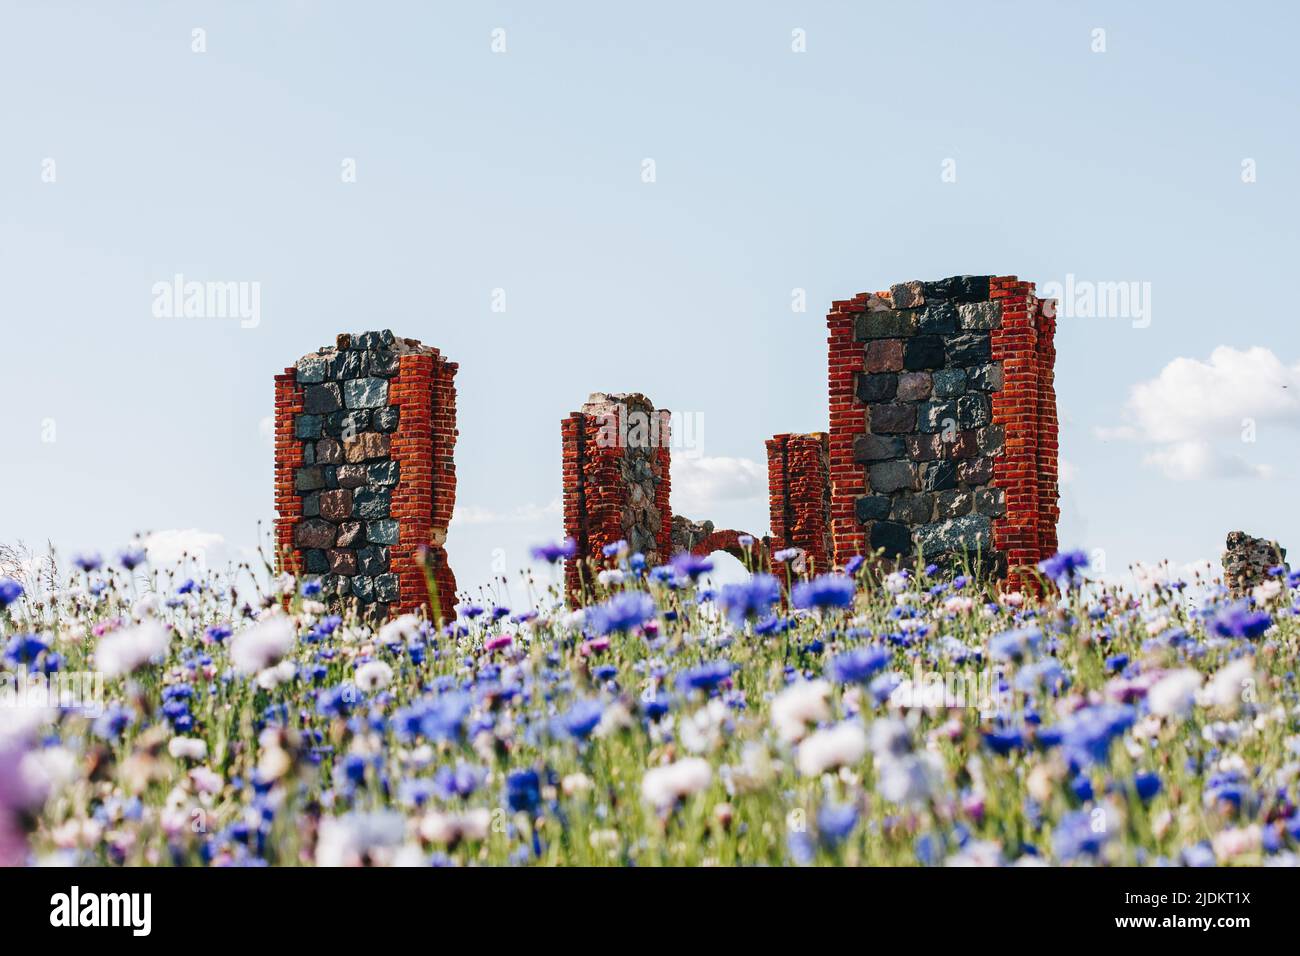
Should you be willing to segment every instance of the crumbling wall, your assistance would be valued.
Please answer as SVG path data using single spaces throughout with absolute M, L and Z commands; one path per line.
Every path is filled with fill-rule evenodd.
M 282 567 L 321 581 L 326 598 L 355 600 L 373 617 L 427 606 L 426 566 L 433 576 L 444 616 L 455 604 L 455 580 L 445 552 L 445 539 L 455 501 L 454 447 L 457 436 L 454 379 L 457 368 L 435 349 L 385 330 L 338 336 L 336 344 L 307 355 L 276 377 L 275 457 L 276 465 L 276 542 Z
M 719 551 L 725 551 L 743 562 L 758 554 L 759 538 L 746 532 L 730 529 L 717 529 L 711 520 L 695 521 L 675 514 L 672 519 L 672 553 L 687 552 L 694 555 L 703 556 Z M 751 539 L 747 550 L 742 538 Z
M 1253 537 L 1242 531 L 1234 531 L 1227 534 L 1226 547 L 1221 560 L 1224 576 L 1224 583 L 1233 597 L 1242 597 L 1267 578 L 1269 569 L 1278 566 L 1286 567 L 1286 550 L 1275 541 Z
M 805 552 L 805 566 L 816 574 L 830 570 L 832 557 L 830 436 L 826 433 L 807 434 L 779 434 L 766 442 L 768 468 L 771 545 L 773 552 L 795 548 Z

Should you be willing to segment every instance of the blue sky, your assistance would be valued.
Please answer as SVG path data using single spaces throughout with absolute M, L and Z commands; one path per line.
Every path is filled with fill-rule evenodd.
M 560 536 L 560 419 L 594 390 L 635 390 L 704 424 L 696 459 L 675 465 L 675 511 L 759 533 L 767 530 L 763 441 L 773 433 L 826 427 L 824 314 L 831 300 L 912 278 L 1007 272 L 1039 282 L 1149 282 L 1149 325 L 1125 317 L 1061 318 L 1056 369 L 1066 473 L 1061 542 L 1100 550 L 1111 573 L 1134 561 L 1215 559 L 1235 527 L 1300 546 L 1300 521 L 1291 505 L 1300 396 L 1292 280 L 1298 249 L 1296 11 L 1281 5 L 1076 3 L 666 3 L 372 4 L 312 3 L 62 4 L 5 1 L 0 32 L 0 290 L 6 393 L 0 540 L 108 549 L 145 530 L 237 555 L 271 516 L 271 450 L 265 431 L 275 372 L 343 331 L 382 328 L 438 346 L 458 363 L 460 508 L 448 544 L 462 584 L 526 563 L 529 544 Z M 260 283 L 260 320 L 155 318 L 151 288 L 179 273 L 192 280 Z M 792 311 L 794 289 L 806 291 L 807 312 Z

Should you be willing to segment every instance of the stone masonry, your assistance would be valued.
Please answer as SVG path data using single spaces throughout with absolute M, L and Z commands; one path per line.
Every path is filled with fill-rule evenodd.
M 919 551 L 926 562 L 979 553 L 988 572 L 1022 580 L 1016 569 L 1031 566 L 1057 550 L 1057 422 L 1053 374 L 1055 318 L 1029 284 L 1014 277 L 962 276 L 931 282 L 910 281 L 834 303 L 828 317 L 830 422 L 831 526 L 836 564 L 877 549 L 906 565 Z
M 445 541 L 455 499 L 456 482 L 453 454 L 457 435 L 454 380 L 457 367 L 434 349 L 384 330 L 338 336 L 336 344 L 305 356 L 275 379 L 276 541 L 281 567 L 321 581 L 326 599 L 354 599 L 372 617 L 413 610 L 429 604 L 425 568 L 433 575 L 442 615 L 447 616 L 455 604 L 455 580 L 446 558 Z
M 581 593 L 580 560 L 586 557 L 600 563 L 604 546 L 625 540 L 632 552 L 642 552 L 651 564 L 660 563 L 671 557 L 673 520 L 669 504 L 670 482 L 670 414 L 664 410 L 657 410 L 645 395 L 593 393 L 581 409 L 562 420 L 564 526 L 566 536 L 576 542 L 576 559 L 566 562 L 566 592 L 572 596 Z
M 766 442 L 768 466 L 771 542 L 774 551 L 796 548 L 804 552 L 805 566 L 815 573 L 822 573 L 831 569 L 832 544 L 830 516 L 831 500 L 830 460 L 830 436 L 826 433 L 807 434 L 779 434 Z
M 1269 569 L 1278 566 L 1286 566 L 1286 551 L 1277 542 L 1253 537 L 1242 531 L 1233 531 L 1227 535 L 1226 547 L 1221 560 L 1224 576 L 1224 583 L 1233 597 L 1242 597 L 1267 578 Z

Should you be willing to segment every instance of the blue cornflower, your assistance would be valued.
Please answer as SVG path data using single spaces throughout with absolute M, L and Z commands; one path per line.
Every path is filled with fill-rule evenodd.
M 95 736 L 105 740 L 116 740 L 135 720 L 135 713 L 130 709 L 116 704 L 107 707 L 93 723 L 92 732 Z
M 0 578 L 0 609 L 6 608 L 24 594 L 24 589 L 20 583 L 10 578 Z
M 552 564 L 565 559 L 573 558 L 576 553 L 576 542 L 570 538 L 566 538 L 563 542 L 556 544 L 546 544 L 537 546 L 531 549 L 531 554 L 534 559 Z
M 97 570 L 102 566 L 102 558 L 98 553 L 92 552 L 76 554 L 72 559 L 73 564 L 83 571 L 87 573 Z
M 558 722 L 562 731 L 575 739 L 584 740 L 592 734 L 601 720 L 604 710 L 603 704 L 596 700 L 581 700 L 574 703 L 568 712 L 560 717 Z
M 304 582 L 301 587 L 300 592 L 303 597 L 314 597 L 319 595 L 322 591 L 322 584 L 320 580 L 316 579 L 312 579 Z
M 1082 571 L 1087 568 L 1089 563 L 1087 554 L 1081 550 L 1066 552 L 1060 552 L 1053 556 L 1040 562 L 1037 567 L 1044 575 L 1066 589 L 1082 580 Z
M 858 822 L 859 813 L 857 805 L 852 803 L 837 804 L 828 802 L 821 804 L 817 812 L 817 832 L 819 840 L 825 845 L 832 848 L 845 840 L 850 834 Z
M 1071 861 L 1083 857 L 1096 857 L 1101 851 L 1106 839 L 1106 831 L 1099 832 L 1094 828 L 1092 816 L 1087 811 L 1079 810 L 1064 815 L 1053 833 L 1053 848 L 1058 858 L 1063 862 Z
M 797 584 L 793 589 L 792 598 L 795 607 L 803 609 L 836 607 L 845 608 L 852 606 L 855 588 L 853 580 L 842 575 L 826 574 L 817 577 L 810 581 Z
M 625 553 L 628 547 L 628 543 L 624 540 L 620 540 L 606 545 L 602 548 L 602 555 L 606 558 L 612 558 Z
M 120 552 L 118 559 L 123 568 L 129 571 L 133 570 L 147 560 L 147 553 L 144 548 L 136 547 L 130 547 Z
M 740 626 L 748 619 L 763 618 L 780 598 L 780 584 L 773 576 L 765 574 L 755 574 L 748 582 L 725 584 L 720 591 L 719 601 L 733 625 Z
M 671 564 L 678 574 L 694 580 L 714 569 L 714 564 L 709 558 L 697 556 L 683 550 L 673 557 Z
M 48 644 L 36 634 L 25 634 L 13 637 L 6 645 L 3 656 L 4 660 L 15 667 L 34 664 L 40 654 L 48 649 Z
M 606 635 L 615 632 L 629 631 L 645 623 L 656 615 L 657 607 L 652 597 L 647 593 L 640 591 L 629 591 L 617 594 L 605 603 L 591 608 L 587 616 L 587 622 L 597 634 Z
M 1134 788 L 1141 801 L 1147 802 L 1154 798 L 1162 788 L 1162 783 L 1158 774 L 1153 772 L 1138 772 L 1133 779 Z
M 881 648 L 863 648 L 845 652 L 831 659 L 827 667 L 827 672 L 832 681 L 839 684 L 865 684 L 873 675 L 882 670 L 888 665 L 891 656 L 889 652 Z
M 991 657 L 998 660 L 1020 661 L 1037 649 L 1042 640 L 1042 632 L 1034 626 L 999 633 L 991 638 L 989 644 L 989 652 Z
M 474 793 L 487 777 L 486 769 L 459 763 L 454 768 L 446 766 L 440 767 L 434 776 L 434 790 L 444 800 L 467 797 Z
M 855 575 L 862 568 L 865 563 L 865 556 L 861 555 L 853 555 L 846 564 L 844 570 L 845 574 L 851 577 Z
M 1126 654 L 1115 654 L 1106 658 L 1104 663 L 1107 671 L 1111 673 L 1117 673 L 1124 670 L 1127 666 L 1129 662 L 1129 656 Z
M 1251 610 L 1249 602 L 1242 600 L 1228 605 L 1220 610 L 1215 616 L 1211 624 L 1213 632 L 1222 637 L 1255 638 L 1264 633 L 1273 623 L 1269 613 Z
M 505 798 L 507 805 L 512 812 L 532 812 L 540 805 L 541 797 L 540 791 L 541 783 L 539 775 L 535 770 L 528 769 L 511 772 L 507 777 L 505 783 Z
M 723 660 L 701 664 L 680 673 L 677 678 L 676 685 L 679 691 L 686 692 L 693 690 L 712 690 L 729 677 L 735 668 L 730 662 Z

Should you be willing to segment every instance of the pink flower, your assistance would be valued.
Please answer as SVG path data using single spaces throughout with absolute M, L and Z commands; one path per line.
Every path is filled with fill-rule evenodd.
M 485 643 L 485 649 L 490 652 L 510 646 L 513 640 L 512 635 L 506 634 L 502 634 L 491 638 Z
M 608 650 L 610 644 L 610 640 L 606 635 L 583 642 L 580 648 L 580 653 L 584 658 L 600 651 Z

